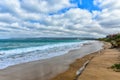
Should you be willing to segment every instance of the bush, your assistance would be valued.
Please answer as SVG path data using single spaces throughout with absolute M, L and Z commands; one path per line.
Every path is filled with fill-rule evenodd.
M 116 48 L 120 48 L 120 33 L 118 34 L 109 35 L 104 38 L 100 38 L 97 40 L 109 42 L 111 43 L 113 48 L 116 47 Z
M 117 63 L 113 65 L 110 67 L 113 69 L 115 70 L 113 71 L 120 72 L 120 63 Z

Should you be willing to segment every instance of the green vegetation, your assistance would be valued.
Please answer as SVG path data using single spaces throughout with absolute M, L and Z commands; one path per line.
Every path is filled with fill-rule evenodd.
M 120 47 L 120 33 L 116 34 L 114 34 L 106 36 L 106 38 L 101 38 L 98 40 L 109 42 L 112 44 L 112 47 Z
M 119 72 L 120 72 L 120 63 L 118 63 L 111 66 L 111 67 L 114 71 Z
M 120 33 L 116 34 L 109 35 L 104 38 L 100 38 L 97 40 L 109 42 L 111 43 L 113 48 L 120 48 Z M 114 71 L 119 72 L 120 72 L 120 63 L 116 63 L 111 66 L 111 67 Z

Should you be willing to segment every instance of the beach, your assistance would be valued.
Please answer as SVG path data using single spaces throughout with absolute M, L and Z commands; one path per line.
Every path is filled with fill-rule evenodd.
M 9 68 L 1 69 L 0 72 L 0 79 L 3 80 L 49 80 L 62 73 L 69 69 L 69 65 L 75 61 L 76 59 L 81 58 L 84 56 L 89 54 L 92 53 L 96 52 L 100 50 L 103 44 L 100 42 L 93 42 L 95 43 L 85 44 L 79 49 L 73 50 L 68 53 L 64 55 L 59 56 L 48 59 L 35 61 L 30 62 L 26 63 L 24 63 L 8 67 Z
M 120 0 L 0 0 L 0 80 L 120 80 L 120 14 Z
M 120 80 L 120 73 L 115 71 L 114 70 L 110 68 L 113 64 L 118 63 L 120 63 L 120 53 L 119 49 L 114 48 L 110 49 L 112 48 L 109 48 L 105 49 L 103 53 L 100 54 L 102 55 L 99 55 L 93 58 L 88 65 L 81 75 L 79 76 L 78 80 Z
M 119 72 L 117 72 L 112 69 L 111 68 L 112 65 L 116 63 L 120 63 L 120 50 L 115 48 L 111 48 L 111 44 L 109 43 L 104 42 L 104 49 L 99 52 L 93 53 L 89 55 L 85 56 L 82 58 L 78 59 L 70 65 L 69 69 L 63 73 L 60 74 L 53 78 L 52 80 L 118 80 L 120 79 L 120 75 Z M 84 63 L 89 60 L 90 60 L 86 67 L 85 68 L 79 76 L 76 75 L 76 73 L 79 69 L 79 68 L 83 66 L 83 64 L 79 64 L 82 62 Z

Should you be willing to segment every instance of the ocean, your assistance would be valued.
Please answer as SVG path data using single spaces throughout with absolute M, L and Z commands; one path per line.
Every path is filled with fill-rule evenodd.
M 92 41 L 78 39 L 76 38 L 28 38 L 26 39 L 1 39 L 0 42 L 0 69 L 3 69 L 9 66 L 18 64 L 27 62 L 39 60 L 51 58 L 57 56 L 63 55 L 67 53 L 71 50 L 80 48 L 84 43 L 87 43 Z

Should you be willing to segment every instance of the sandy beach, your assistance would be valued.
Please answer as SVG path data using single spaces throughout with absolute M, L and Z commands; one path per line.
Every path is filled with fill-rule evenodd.
M 108 43 L 104 43 L 104 46 L 102 50 L 98 51 L 100 48 L 101 43 L 100 42 L 96 42 L 91 44 L 86 44 L 79 49 L 73 50 L 66 54 L 61 56 L 56 57 L 49 59 L 44 60 L 36 61 L 31 62 L 17 65 L 6 68 L 7 69 L 0 70 L 0 80 L 94 80 L 92 79 L 99 80 L 119 80 L 120 78 L 119 72 L 117 72 L 113 71 L 110 67 L 115 63 L 116 63 L 120 62 L 120 57 L 119 59 L 120 54 L 119 50 L 114 48 L 113 49 L 109 48 L 112 46 Z M 90 60 L 88 61 L 90 61 L 81 75 L 77 76 L 76 77 L 76 72 L 81 68 L 86 61 Z
M 64 55 L 56 57 L 49 59 L 37 61 L 30 62 L 17 65 L 6 68 L 7 69 L 0 70 L 0 80 L 49 80 L 54 77 L 61 73 L 66 71 L 69 67 L 69 65 L 75 61 L 75 60 L 84 56 L 91 53 L 98 51 L 100 48 L 101 50 L 101 46 L 99 45 L 103 45 L 99 42 L 94 42 L 96 43 L 88 44 L 87 44 L 83 46 L 79 49 L 70 51 L 70 52 Z
M 0 0 L 0 80 L 120 80 L 120 14 L 120 0 Z
M 104 48 L 101 52 L 97 52 L 86 56 L 80 59 L 78 59 L 73 63 L 71 64 L 69 69 L 65 72 L 60 74 L 52 79 L 53 80 L 120 80 L 120 76 L 119 72 L 115 72 L 114 70 L 110 68 L 113 64 L 118 63 L 120 62 L 120 52 L 119 50 L 114 48 L 112 50 L 111 48 L 111 44 L 107 43 L 105 43 Z M 79 63 L 84 62 L 88 60 L 90 60 L 90 61 L 84 70 L 81 75 L 79 75 L 76 79 L 76 73 L 79 69 L 79 68 L 83 66 L 84 65 Z
M 108 49 L 105 49 L 103 53 L 100 54 L 102 55 L 99 55 L 92 59 L 86 68 L 83 72 L 82 75 L 77 79 L 80 80 L 120 80 L 120 73 L 119 72 L 115 72 L 114 70 L 110 68 L 113 64 L 118 63 L 120 63 L 120 51 L 119 50 L 114 48 L 115 49 L 111 49 L 107 48 Z

